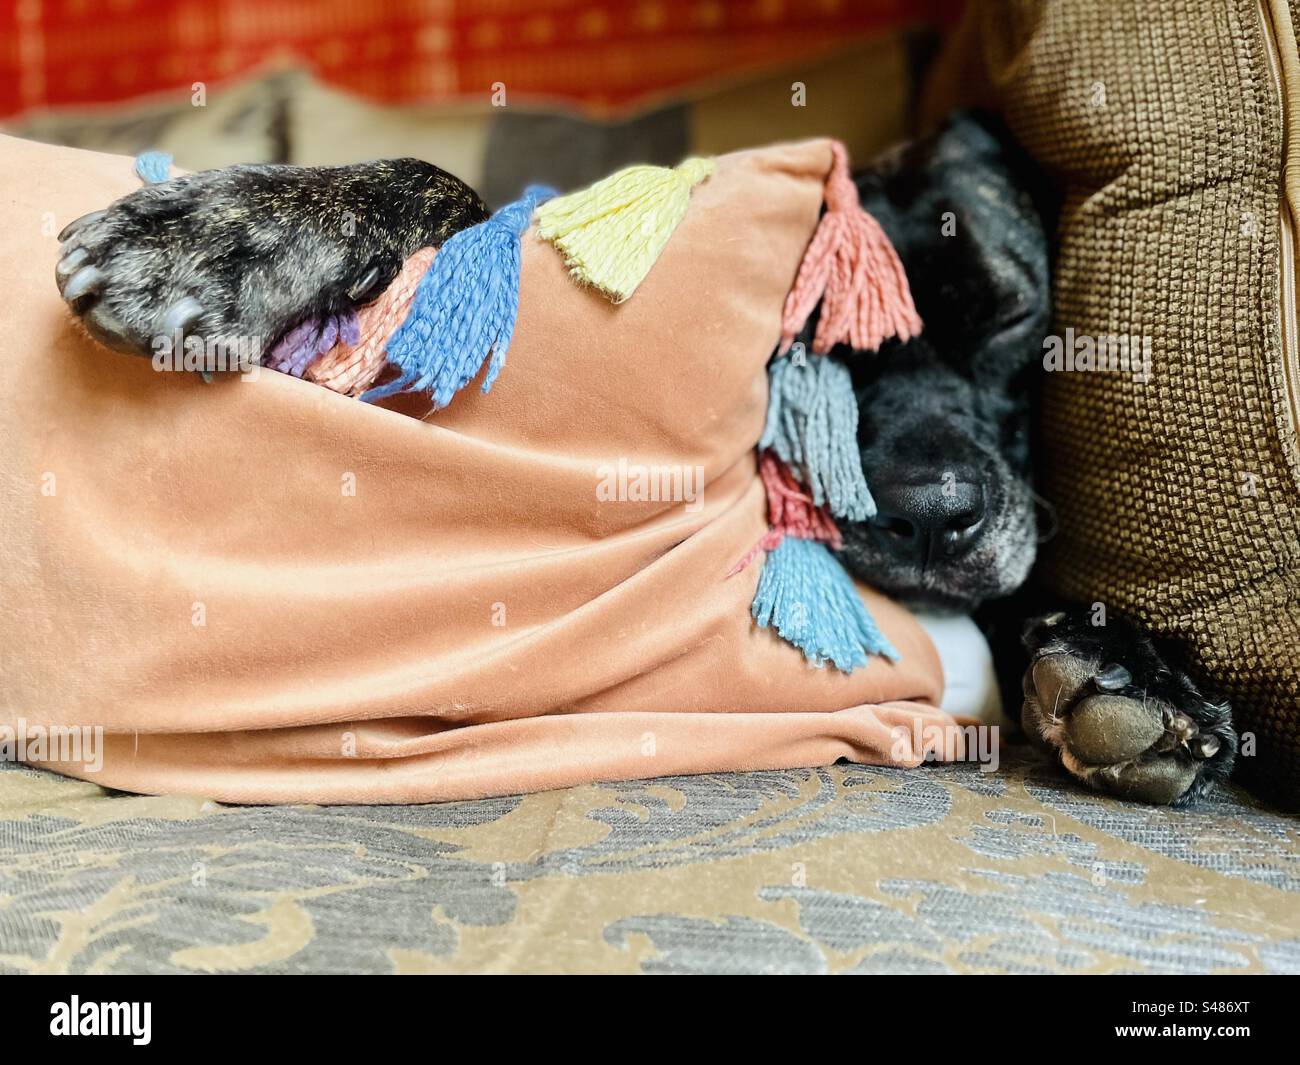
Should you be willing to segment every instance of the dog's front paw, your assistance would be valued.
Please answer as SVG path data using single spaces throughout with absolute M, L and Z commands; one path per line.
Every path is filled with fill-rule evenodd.
M 1160 804 L 1185 804 L 1205 793 L 1214 781 L 1229 776 L 1238 745 L 1227 705 L 1207 701 L 1187 675 L 1168 666 L 1151 640 L 1128 623 L 1112 619 L 1106 626 L 1094 626 L 1082 619 L 1059 613 L 1033 619 L 1025 627 L 1024 640 L 1032 658 L 1023 679 L 1024 701 L 1021 724 L 1032 740 L 1051 751 L 1070 774 L 1089 786 L 1125 798 Z
M 259 359 L 287 330 L 303 320 L 339 314 L 376 295 L 395 277 L 405 257 L 421 246 L 441 244 L 451 234 L 486 218 L 486 209 L 472 189 L 432 165 L 415 160 L 390 160 L 347 167 L 317 168 L 251 165 L 201 172 L 137 190 L 106 208 L 70 222 L 59 236 L 63 244 L 55 278 L 63 298 L 96 339 L 118 350 L 150 357 L 163 346 L 197 337 L 206 354 L 237 352 Z

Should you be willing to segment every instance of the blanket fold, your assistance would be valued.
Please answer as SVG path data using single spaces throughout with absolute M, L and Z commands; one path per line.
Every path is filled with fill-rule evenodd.
M 944 678 L 930 639 L 906 610 L 867 588 L 857 589 L 900 660 L 873 659 L 850 675 L 816 667 L 749 617 L 760 566 L 727 576 L 766 529 L 766 502 L 754 455 L 767 409 L 766 363 L 781 335 L 782 307 L 818 219 L 833 150 L 824 140 L 722 156 L 633 298 L 617 305 L 569 280 L 563 256 L 531 232 L 522 238 L 519 312 L 508 367 L 488 394 L 469 387 L 436 414 L 420 396 L 395 396 L 373 407 L 281 373 L 203 381 L 100 348 L 67 315 L 52 280 L 59 244 L 38 225 L 46 211 L 62 223 L 136 187 L 128 160 L 4 139 L 0 194 L 0 273 L 7 299 L 8 386 L 0 396 L 0 583 L 0 726 L 103 728 L 103 767 L 61 759 L 31 760 L 126 791 L 199 793 L 232 802 L 413 802 L 495 795 L 615 778 L 824 764 L 838 758 L 910 766 L 951 719 L 937 710 Z

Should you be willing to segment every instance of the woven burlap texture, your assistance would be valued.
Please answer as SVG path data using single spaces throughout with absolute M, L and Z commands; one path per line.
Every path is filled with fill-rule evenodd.
M 1294 13 L 1280 0 L 1113 0 L 977 0 L 968 16 L 966 70 L 978 70 L 1017 137 L 1054 176 L 1063 191 L 1055 281 L 1055 331 L 1091 337 L 1123 336 L 1151 346 L 1151 375 L 1144 383 L 1123 372 L 1047 373 L 1042 406 L 1044 494 L 1056 508 L 1060 528 L 1043 550 L 1041 576 L 1055 594 L 1128 614 L 1177 641 L 1187 661 L 1232 703 L 1247 745 L 1238 773 L 1242 781 L 1290 807 L 1300 806 L 1300 484 L 1281 329 L 1280 211 L 1287 207 L 1283 149 L 1296 91 Z M 1280 57 L 1280 92 L 1269 53 Z

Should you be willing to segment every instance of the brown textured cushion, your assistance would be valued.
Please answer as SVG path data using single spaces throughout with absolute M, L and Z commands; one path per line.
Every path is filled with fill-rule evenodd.
M 1295 324 L 1283 325 L 1283 306 L 1295 307 L 1295 277 L 1289 268 L 1300 149 L 1295 131 L 1300 75 L 1293 15 L 1284 0 L 1014 0 L 976 0 L 966 27 L 966 70 L 978 69 L 1020 141 L 1055 175 L 1064 193 L 1055 284 L 1055 330 L 1091 336 L 1133 335 L 1150 340 L 1153 367 L 1146 384 L 1116 372 L 1048 373 L 1043 408 L 1047 497 L 1059 511 L 1060 531 L 1044 548 L 1042 572 L 1055 593 L 1131 615 L 1179 642 L 1197 671 L 1232 701 L 1246 745 L 1238 773 L 1244 781 L 1291 807 L 1300 804 L 1300 611 L 1297 601 L 1300 507 L 1297 492 Z

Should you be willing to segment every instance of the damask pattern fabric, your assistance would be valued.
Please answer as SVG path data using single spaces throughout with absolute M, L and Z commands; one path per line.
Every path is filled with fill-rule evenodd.
M 969 764 L 902 770 L 857 766 L 668 778 L 476 801 L 405 807 L 227 807 L 196 797 L 129 797 L 25 767 L 0 770 L 0 972 L 212 972 L 1079 973 L 1300 973 L 1300 825 L 1232 790 L 1189 812 L 1125 804 L 1082 791 L 1038 759 L 1015 753 L 993 774 Z

